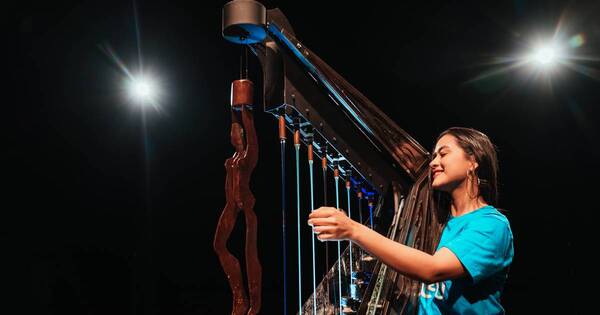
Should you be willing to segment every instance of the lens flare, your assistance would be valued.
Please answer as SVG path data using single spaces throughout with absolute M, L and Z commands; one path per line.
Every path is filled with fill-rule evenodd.
M 581 33 L 571 37 L 569 40 L 569 46 L 572 48 L 577 48 L 583 46 L 585 43 L 585 35 Z

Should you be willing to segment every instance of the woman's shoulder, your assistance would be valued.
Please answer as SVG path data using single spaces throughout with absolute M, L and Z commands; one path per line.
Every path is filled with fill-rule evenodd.
M 485 245 L 491 248 L 497 248 L 503 254 L 513 256 L 513 234 L 507 217 L 503 214 L 495 206 L 486 206 L 485 209 L 481 209 L 476 215 L 472 217 L 465 227 L 463 233 L 467 231 L 469 232 L 469 237 L 471 237 L 479 240 L 478 242 L 483 246 Z
M 471 222 L 480 227 L 483 226 L 493 227 L 496 230 L 500 228 L 507 230 L 511 232 L 510 223 L 507 217 L 502 213 L 502 209 L 499 209 L 492 205 L 488 205 L 478 211 L 477 215 L 472 218 Z
M 501 221 L 507 224 L 507 225 L 511 225 L 507 217 L 504 213 L 508 212 L 507 211 L 503 209 L 496 208 L 495 206 L 489 205 L 488 208 L 488 212 L 484 214 L 484 216 L 496 219 Z

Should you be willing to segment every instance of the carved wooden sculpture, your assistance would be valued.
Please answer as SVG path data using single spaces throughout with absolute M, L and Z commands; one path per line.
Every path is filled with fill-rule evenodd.
M 251 81 L 245 79 L 233 81 L 232 85 L 231 106 L 232 119 L 231 130 L 231 141 L 236 153 L 225 161 L 226 175 L 225 189 L 226 195 L 226 203 L 218 223 L 214 240 L 214 247 L 229 282 L 233 296 L 233 305 L 232 314 L 236 315 L 249 314 L 257 314 L 261 307 L 261 282 L 262 270 L 257 251 L 257 218 L 253 210 L 255 203 L 255 199 L 249 187 L 250 178 L 258 160 L 258 144 L 251 110 L 253 85 Z M 246 269 L 248 282 L 249 300 L 244 287 L 242 273 L 239 262 L 228 250 L 226 245 L 240 211 L 244 213 L 246 226 L 246 240 L 245 247 Z

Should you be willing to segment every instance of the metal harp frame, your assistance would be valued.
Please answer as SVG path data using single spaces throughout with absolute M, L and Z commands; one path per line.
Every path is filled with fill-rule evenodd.
M 428 169 L 429 153 L 361 93 L 311 51 L 296 39 L 290 23 L 279 9 L 266 10 L 266 22 L 263 26 L 265 39 L 248 45 L 260 61 L 263 72 L 263 90 L 264 112 L 285 117 L 287 128 L 292 132 L 299 126 L 301 140 L 305 145 L 313 140 L 314 154 L 321 158 L 325 157 L 329 168 L 337 166 L 342 177 L 349 177 L 364 194 L 372 196 L 376 204 L 374 215 L 381 219 L 376 230 L 392 239 L 432 253 L 441 231 L 427 231 L 427 226 L 435 226 L 439 221 L 435 212 L 431 210 Z M 407 313 L 411 311 L 407 298 L 398 303 L 403 293 L 412 292 L 420 283 L 407 279 L 377 261 L 370 268 L 372 275 L 358 310 L 358 314 L 393 313 Z M 393 212 L 385 218 L 383 202 L 393 202 Z M 312 313 L 312 296 L 306 300 L 303 308 L 306 314 Z M 335 263 L 329 273 L 336 272 Z M 342 256 L 348 259 L 347 249 Z M 325 145 L 328 150 L 319 150 Z M 391 194 L 394 198 L 383 198 Z M 406 289 L 412 286 L 412 291 Z

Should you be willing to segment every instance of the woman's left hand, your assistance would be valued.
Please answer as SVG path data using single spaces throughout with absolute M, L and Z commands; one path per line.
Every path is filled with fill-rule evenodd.
M 317 234 L 317 238 L 322 241 L 341 240 L 352 239 L 358 223 L 349 218 L 343 210 L 330 207 L 320 207 L 312 212 L 309 216 L 308 224 L 313 226 L 313 231 Z

